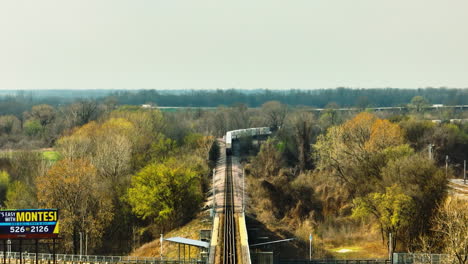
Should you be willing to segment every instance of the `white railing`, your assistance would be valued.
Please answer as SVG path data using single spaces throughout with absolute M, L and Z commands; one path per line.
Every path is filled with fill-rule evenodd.
M 451 263 L 452 256 L 445 254 L 441 254 L 419 253 L 393 253 L 393 264 L 436 264 Z
M 178 264 L 178 263 L 185 264 L 202 264 L 206 262 L 196 259 L 185 260 L 171 259 L 162 259 L 159 257 L 145 257 L 123 256 L 110 256 L 88 255 L 57 254 L 56 253 L 55 258 L 57 262 L 70 262 L 93 263 L 145 263 Z M 6 252 L 6 259 L 20 259 L 21 256 L 23 260 L 30 261 L 35 261 L 36 257 L 36 253 L 24 253 L 20 254 L 19 252 Z M 45 253 L 39 253 L 37 258 L 41 261 L 53 261 L 53 254 Z M 5 256 L 0 250 L 0 262 L 2 262 Z

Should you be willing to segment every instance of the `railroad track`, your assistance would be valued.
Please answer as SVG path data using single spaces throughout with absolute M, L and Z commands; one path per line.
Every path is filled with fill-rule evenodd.
M 224 205 L 224 221 L 223 258 L 223 264 L 237 264 L 236 255 L 236 226 L 234 214 L 234 195 L 232 173 L 232 163 L 231 156 L 226 156 L 226 167 Z

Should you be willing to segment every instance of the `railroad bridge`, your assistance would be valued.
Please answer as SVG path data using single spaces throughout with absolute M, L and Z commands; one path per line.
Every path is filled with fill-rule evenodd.
M 231 131 L 227 132 L 225 139 L 225 144 L 222 145 L 220 158 L 218 160 L 215 171 L 213 175 L 213 202 L 214 214 L 212 234 L 208 264 L 251 264 L 245 215 L 245 185 L 243 172 L 238 155 L 239 152 L 237 144 L 233 144 L 235 140 L 243 136 L 247 136 L 258 137 L 270 135 L 270 128 L 251 128 Z

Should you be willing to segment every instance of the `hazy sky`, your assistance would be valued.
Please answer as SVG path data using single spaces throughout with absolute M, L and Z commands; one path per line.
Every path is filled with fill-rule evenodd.
M 159 89 L 208 88 L 333 88 L 338 86 L 355 87 L 391 87 L 412 88 L 432 86 L 468 87 L 468 0 L 224 0 L 126 0 L 0 0 L 0 89 L 93 88 L 155 88 Z

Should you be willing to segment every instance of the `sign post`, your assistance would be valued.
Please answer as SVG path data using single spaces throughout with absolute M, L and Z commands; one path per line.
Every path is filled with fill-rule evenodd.
M 310 232 L 309 239 L 309 261 L 313 260 L 312 259 L 312 240 L 313 238 L 311 233 Z
M 163 259 L 163 234 L 160 234 L 160 252 L 161 262 Z
M 464 160 L 464 184 L 466 184 L 466 160 Z
M 58 237 L 59 231 L 58 209 L 20 209 L 18 210 L 0 210 L 0 240 L 4 240 L 4 264 L 6 261 L 5 257 L 6 255 L 6 251 L 11 252 L 11 239 L 18 239 L 19 241 L 20 264 L 23 264 L 23 257 L 22 252 L 23 240 L 35 240 L 36 264 L 38 264 L 38 255 L 39 239 L 53 239 L 53 263 L 56 264 L 55 253 L 55 241 Z
M 58 209 L 22 209 L 20 210 L 0 210 L 0 239 L 29 239 L 52 238 L 58 237 L 59 230 L 58 213 Z

